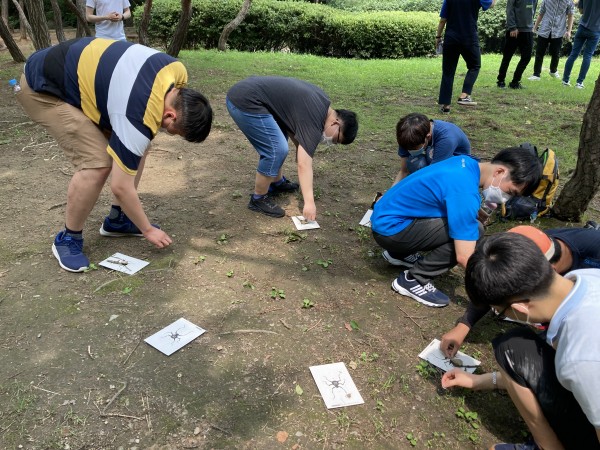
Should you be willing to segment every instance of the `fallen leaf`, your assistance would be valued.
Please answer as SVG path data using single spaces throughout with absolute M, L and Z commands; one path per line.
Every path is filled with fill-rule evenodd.
M 277 436 L 277 438 L 278 442 L 283 443 L 286 441 L 289 435 L 286 431 L 279 431 L 276 436 Z
M 297 444 L 294 444 L 291 448 L 291 450 L 296 450 L 300 448 L 300 445 L 296 443 Z
M 351 329 L 356 331 L 360 329 L 356 321 L 352 320 L 350 322 Z
M 352 369 L 356 369 L 357 367 L 357 363 L 355 361 L 351 361 L 349 364 L 350 368 Z
M 296 383 L 295 391 L 297 395 L 301 396 L 303 394 L 303 390 L 298 383 L 297 385 Z
M 352 331 L 352 328 L 350 324 L 349 323 L 345 323 L 344 327 L 345 325 L 345 327 L 348 331 Z

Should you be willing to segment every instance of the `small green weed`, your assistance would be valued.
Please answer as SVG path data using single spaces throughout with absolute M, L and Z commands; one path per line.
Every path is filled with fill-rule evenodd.
M 323 260 L 325 259 L 319 259 L 315 261 L 316 264 L 324 268 L 330 267 L 328 266 L 332 264 L 333 264 L 333 260 L 329 258 L 330 259 Z
M 417 444 L 417 439 L 414 435 L 413 433 L 407 433 L 406 435 L 406 439 L 408 440 L 411 445 L 411 446 L 415 447 Z
M 380 400 L 376 400 L 376 402 L 375 409 L 378 411 L 383 413 L 385 411 L 385 407 L 384 403 Z
M 476 430 L 480 428 L 480 426 L 478 422 L 479 421 L 478 414 L 479 413 L 475 412 L 466 411 L 463 407 L 459 407 L 457 411 L 456 412 L 456 416 L 459 418 L 463 419 Z
M 255 289 L 255 287 L 250 281 L 246 280 L 242 283 L 242 286 L 250 289 L 253 290 Z
M 128 295 L 133 291 L 133 287 L 127 286 L 121 290 L 122 295 L 123 294 Z
M 370 354 L 367 352 L 362 352 L 360 358 L 361 361 L 366 362 L 372 362 L 376 361 L 379 357 L 380 356 L 376 353 L 372 353 Z M 356 329 L 358 329 L 358 324 L 357 327 Z M 352 323 L 351 321 L 351 325 L 352 327 Z
M 308 235 L 307 233 L 299 233 L 295 231 L 286 230 L 284 233 L 286 237 L 285 238 L 285 243 L 299 242 L 306 239 Z
M 358 324 L 355 320 L 351 320 L 349 323 L 352 330 L 355 331 L 359 331 L 360 329 L 359 325 Z
M 225 234 L 221 234 L 217 240 L 217 244 L 222 245 L 227 244 L 230 237 L 230 236 L 224 233 Z
M 437 371 L 434 366 L 433 366 L 426 361 L 422 360 L 415 366 L 420 376 L 426 379 L 432 378 L 436 376 L 437 375 Z
M 234 199 L 241 198 L 242 196 L 242 194 L 238 191 L 237 190 L 232 193 L 232 198 Z
M 396 376 L 393 374 L 391 375 L 390 375 L 382 385 L 381 387 L 383 391 L 390 390 L 392 387 L 396 380 Z
M 98 268 L 96 264 L 92 263 L 90 263 L 88 267 L 85 270 L 84 268 L 84 273 L 86 273 L 94 270 L 98 270 Z
M 361 226 L 357 226 L 355 230 L 356 233 L 360 242 L 370 241 L 371 237 L 371 233 L 369 232 L 369 228 Z
M 309 309 L 315 306 L 314 302 L 313 302 L 309 299 L 304 297 L 302 307 L 304 309 Z
M 204 256 L 199 256 L 199 258 L 198 256 L 194 262 L 195 265 L 197 265 L 205 261 L 206 259 L 206 257 Z
M 228 278 L 232 278 L 234 275 L 234 270 L 229 270 L 226 274 Z
M 272 287 L 272 289 L 270 293 L 270 297 L 274 299 L 284 299 L 286 298 L 285 291 L 282 289 L 277 289 L 276 287 Z

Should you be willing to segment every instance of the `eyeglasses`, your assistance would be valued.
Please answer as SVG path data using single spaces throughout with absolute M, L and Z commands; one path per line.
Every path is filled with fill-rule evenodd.
M 337 126 L 338 124 L 338 132 L 336 138 L 336 142 L 335 140 L 336 144 L 342 143 L 341 142 L 340 138 L 341 130 L 341 126 L 338 122 Z

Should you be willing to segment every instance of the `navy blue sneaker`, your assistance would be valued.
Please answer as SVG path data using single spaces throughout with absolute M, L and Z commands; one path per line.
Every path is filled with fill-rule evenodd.
M 491 448 L 494 450 L 541 450 L 533 440 L 534 439 L 530 439 L 525 443 L 520 444 L 502 443 L 496 444 Z
M 83 239 L 78 239 L 63 230 L 56 235 L 55 240 L 52 246 L 52 251 L 54 255 L 63 269 L 72 272 L 84 272 L 89 266 L 89 259 L 84 255 L 82 250 L 83 246 Z
M 396 279 L 392 282 L 392 289 L 401 294 L 412 298 L 421 303 L 431 307 L 443 307 L 449 305 L 449 299 L 447 295 L 436 289 L 434 285 L 430 282 L 425 285 L 421 285 L 416 279 L 411 279 L 411 278 L 406 270 Z
M 413 267 L 415 263 L 424 257 L 418 252 L 401 258 L 396 258 L 391 256 L 387 250 L 382 253 L 382 257 L 390 264 L 396 266 Z
M 293 192 L 299 190 L 299 184 L 291 181 L 284 177 L 282 179 L 283 181 L 277 185 L 275 183 L 271 183 L 269 187 L 269 192 L 268 190 L 269 195 L 273 196 L 285 193 Z
M 116 219 L 110 219 L 110 217 L 106 216 L 102 225 L 99 231 L 102 236 L 112 237 L 116 237 L 137 236 L 142 237 L 143 235 L 137 226 L 127 217 L 125 213 L 121 212 Z M 152 224 L 153 227 L 160 229 L 160 225 Z

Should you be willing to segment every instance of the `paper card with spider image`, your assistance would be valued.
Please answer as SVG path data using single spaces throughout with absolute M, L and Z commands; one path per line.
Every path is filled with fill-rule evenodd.
M 371 216 L 373 212 L 373 209 L 368 209 L 361 220 L 360 219 L 359 225 L 371 228 Z
M 354 405 L 363 404 L 364 402 L 345 365 L 343 362 L 335 363 L 309 367 L 309 368 L 327 408 L 329 409 Z
M 149 262 L 125 255 L 117 252 L 99 263 L 99 265 L 107 268 L 127 274 L 132 275 L 136 273 L 143 268 L 149 264 Z
M 305 230 L 316 229 L 320 228 L 319 224 L 315 221 L 311 221 L 307 220 L 302 216 L 294 216 L 293 215 L 292 220 L 298 231 L 299 230 Z
M 183 318 L 181 318 L 144 340 L 144 341 L 166 355 L 169 356 L 195 339 L 207 331 Z
M 422 359 L 441 369 L 445 372 L 454 368 L 458 368 L 470 373 L 474 373 L 476 369 L 481 363 L 481 362 L 460 351 L 452 358 L 447 358 L 440 349 L 440 342 L 438 339 L 434 339 L 418 356 Z

